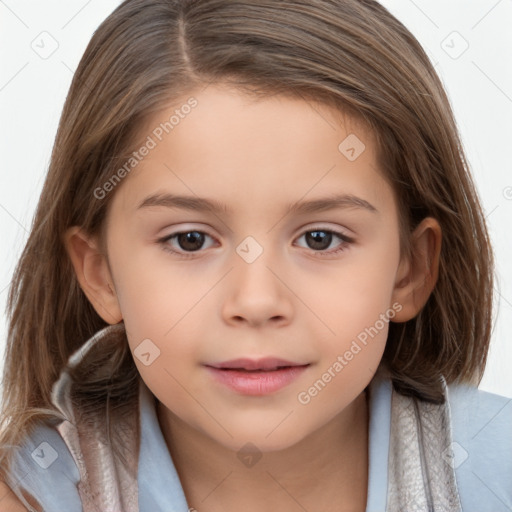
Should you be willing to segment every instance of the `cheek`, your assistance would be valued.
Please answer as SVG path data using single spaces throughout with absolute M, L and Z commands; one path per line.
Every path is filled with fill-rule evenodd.
M 123 240 L 119 240 L 116 249 L 112 251 L 112 263 L 116 271 L 116 290 L 121 310 L 126 326 L 142 335 L 154 334 L 160 337 L 171 328 L 179 316 L 184 315 L 184 306 L 190 303 L 194 294 L 192 288 L 184 285 L 182 274 L 177 266 L 165 265 L 165 253 L 159 254 L 158 250 L 150 246 L 123 248 Z
M 390 286 L 383 286 L 378 292 L 366 274 L 366 278 L 347 277 L 346 286 L 338 293 L 332 293 L 331 300 L 319 304 L 323 322 L 328 326 L 330 333 L 325 328 L 323 336 L 317 336 L 316 349 L 320 357 L 310 379 L 300 391 L 297 397 L 298 402 L 322 417 L 326 421 L 356 398 L 370 382 L 380 364 L 385 349 L 390 321 L 396 313 L 395 309 L 389 305 Z
M 356 250 L 321 274 L 317 273 L 313 284 L 309 276 L 302 276 L 295 282 L 300 283 L 300 292 L 318 320 L 319 318 L 325 326 L 324 332 L 326 338 L 330 333 L 333 340 L 339 337 L 346 339 L 356 337 L 359 333 L 372 326 L 390 309 L 399 254 L 398 248 L 394 249 L 394 245 L 381 244 L 380 248 L 376 243 L 372 249 Z
M 393 306 L 391 302 L 399 253 L 398 238 L 392 243 L 393 237 L 388 234 L 388 238 L 384 237 L 370 249 L 353 253 L 342 262 L 313 288 L 303 281 L 302 286 L 304 293 L 308 289 L 308 304 L 314 305 L 313 309 L 321 323 L 315 319 L 318 326 L 317 332 L 323 334 L 318 339 L 318 350 L 323 355 L 318 370 L 319 376 L 328 370 L 337 375 L 332 390 L 347 386 L 353 388 L 363 385 L 375 372 L 384 353 L 390 322 L 401 306 Z M 324 378 L 329 381 L 329 374 Z
M 206 294 L 211 287 L 205 279 L 199 276 L 192 282 L 193 277 L 183 272 L 178 266 L 166 264 L 164 253 L 155 257 L 155 250 L 146 248 L 124 250 L 120 242 L 112 253 L 112 267 L 116 269 L 115 276 L 116 290 L 130 347 L 140 374 L 148 386 L 155 392 L 158 387 L 164 385 L 167 390 L 174 385 L 171 375 L 180 381 L 185 362 L 200 360 L 199 345 L 190 341 L 203 339 L 204 335 L 201 331 L 201 317 L 204 312 L 200 298 Z

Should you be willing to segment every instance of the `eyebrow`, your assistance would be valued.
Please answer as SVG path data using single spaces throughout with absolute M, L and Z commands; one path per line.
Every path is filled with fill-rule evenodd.
M 189 210 L 199 212 L 209 212 L 217 214 L 229 214 L 233 212 L 226 205 L 215 200 L 193 196 L 176 195 L 168 193 L 157 193 L 147 197 L 140 202 L 136 209 L 141 209 L 156 206 Z M 287 209 L 288 213 L 296 214 L 300 214 L 322 212 L 334 209 L 342 209 L 357 208 L 366 210 L 374 213 L 378 213 L 377 208 L 367 201 L 351 194 L 343 194 L 328 197 L 305 201 L 299 201 L 288 205 Z

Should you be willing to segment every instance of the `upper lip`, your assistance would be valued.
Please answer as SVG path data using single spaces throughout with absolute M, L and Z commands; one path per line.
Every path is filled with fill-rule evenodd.
M 278 358 L 271 357 L 261 358 L 262 359 L 240 358 L 218 363 L 208 364 L 207 366 L 213 367 L 219 369 L 232 369 L 255 370 L 274 370 L 280 367 L 303 366 L 310 363 L 301 363 L 293 362 Z

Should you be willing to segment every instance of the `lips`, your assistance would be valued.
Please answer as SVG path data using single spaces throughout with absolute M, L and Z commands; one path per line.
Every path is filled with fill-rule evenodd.
M 293 362 L 277 358 L 269 357 L 260 359 L 240 358 L 228 361 L 206 365 L 221 370 L 241 370 L 258 372 L 256 371 L 273 371 L 285 368 L 288 368 L 300 366 L 305 366 L 309 363 L 303 363 Z
M 241 358 L 214 364 L 204 365 L 209 374 L 213 377 L 214 381 L 220 384 L 223 388 L 227 388 L 240 395 L 261 396 L 272 394 L 288 386 L 305 372 L 310 363 L 303 364 L 278 358 L 269 357 L 260 359 Z

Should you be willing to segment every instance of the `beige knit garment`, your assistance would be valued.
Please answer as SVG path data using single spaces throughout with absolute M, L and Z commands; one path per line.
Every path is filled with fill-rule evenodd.
M 82 414 L 70 401 L 70 391 L 73 381 L 65 370 L 53 387 L 52 399 L 57 408 L 68 418 L 56 427 L 66 444 L 78 468 L 81 478 L 78 488 L 84 512 L 138 512 L 138 486 L 137 479 L 138 457 L 140 441 L 139 434 L 139 405 L 142 386 L 139 386 L 139 402 L 134 405 L 135 411 L 123 425 L 116 425 L 116 430 L 122 435 L 126 449 L 122 454 L 129 462 L 128 467 L 115 458 L 107 440 L 100 437 L 97 432 L 105 432 L 105 426 L 109 419 L 106 415 L 106 408 L 96 411 L 94 416 L 88 415 L 85 423 L 81 420 Z M 69 360 L 68 367 L 72 367 L 79 363 L 89 348 L 95 343 L 101 341 L 97 334 L 86 342 Z
M 451 421 L 446 382 L 443 378 L 445 404 L 439 405 L 424 402 L 399 394 L 393 390 L 391 409 L 391 428 L 388 467 L 388 493 L 387 512 L 462 512 L 451 455 Z

